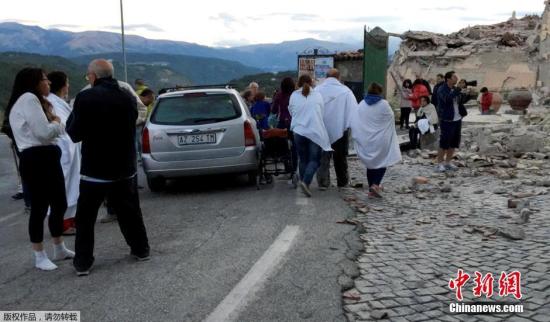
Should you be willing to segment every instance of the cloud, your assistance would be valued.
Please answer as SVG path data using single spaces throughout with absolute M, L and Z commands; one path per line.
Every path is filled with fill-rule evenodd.
M 338 30 L 330 29 L 319 29 L 301 30 L 298 32 L 304 32 L 309 34 L 315 38 L 320 40 L 350 44 L 354 44 L 354 45 L 362 43 L 363 29 L 359 28 L 355 28 L 353 29 L 342 29 Z
M 34 20 L 15 19 L 2 19 L 1 21 L 0 19 L 0 23 L 16 23 L 30 25 L 38 25 L 39 23 L 38 21 Z
M 220 13 L 216 16 L 212 16 L 208 18 L 211 20 L 217 21 L 221 21 L 226 28 L 233 29 L 235 24 L 242 24 L 242 23 L 239 19 L 232 15 L 225 13 Z
M 397 21 L 403 18 L 396 16 L 364 16 L 362 17 L 356 17 L 347 19 L 343 19 L 340 21 L 353 22 L 358 22 L 363 24 L 372 23 L 378 23 L 392 21 Z
M 243 38 L 239 39 L 225 39 L 214 43 L 214 46 L 219 47 L 233 47 L 250 45 L 252 43 L 248 40 Z
M 436 7 L 422 8 L 419 10 L 424 11 L 464 11 L 469 10 L 465 7 L 459 6 L 449 6 L 447 7 Z
M 314 14 L 298 13 L 274 12 L 276 13 L 265 14 L 257 16 L 250 16 L 246 17 L 247 20 L 251 20 L 256 21 L 272 18 L 285 18 L 289 20 L 300 21 L 314 21 L 324 19 L 322 16 Z
M 466 22 L 480 22 L 491 23 L 497 21 L 499 21 L 499 19 L 492 19 L 483 17 L 479 17 L 463 16 L 464 17 L 459 17 L 459 20 Z
M 48 28 L 53 29 L 77 29 L 82 27 L 83 26 L 72 24 L 56 24 L 52 25 L 49 25 Z
M 124 26 L 126 31 L 139 31 L 158 32 L 165 32 L 165 30 L 157 26 L 150 24 L 127 24 Z M 107 26 L 102 29 L 112 30 L 116 30 L 117 31 L 121 29 L 120 25 L 115 25 L 117 26 Z

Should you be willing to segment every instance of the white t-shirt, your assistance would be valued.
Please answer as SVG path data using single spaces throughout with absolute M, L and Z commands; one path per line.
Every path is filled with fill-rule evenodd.
M 49 145 L 55 145 L 58 137 L 65 132 L 65 128 L 63 124 L 55 122 L 50 123 L 47 118 L 44 112 L 41 104 L 37 96 L 28 92 L 20 96 L 13 106 L 9 116 L 9 120 L 18 149 L 22 151 L 31 147 Z
M 462 118 L 459 111 L 459 106 L 458 101 L 459 97 L 455 97 L 453 100 L 454 116 L 453 121 L 458 121 L 462 119 Z

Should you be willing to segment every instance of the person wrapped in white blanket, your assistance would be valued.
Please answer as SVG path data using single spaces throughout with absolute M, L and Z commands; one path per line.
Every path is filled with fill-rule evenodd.
M 382 98 L 383 89 L 382 86 L 376 83 L 371 83 L 368 88 L 368 93 L 365 98 L 359 105 L 352 117 L 351 124 L 352 136 L 354 140 L 354 144 L 357 154 L 367 169 L 367 177 L 369 188 L 369 197 L 382 198 L 382 190 L 381 183 L 387 168 L 401 161 L 401 155 L 396 132 L 394 114 L 388 102 Z
M 347 158 L 349 145 L 348 139 L 351 115 L 357 107 L 357 101 L 352 91 L 345 85 L 340 82 L 340 72 L 336 69 L 330 69 L 327 73 L 327 78 L 320 85 L 316 87 L 316 91 L 320 93 L 324 101 L 324 123 L 326 127 L 333 152 L 323 152 L 320 166 L 317 172 L 317 181 L 321 190 L 324 190 L 330 187 L 330 160 L 333 158 L 338 187 L 345 187 L 349 181 Z
M 67 133 L 63 133 L 57 140 L 56 144 L 60 148 L 62 153 L 60 161 L 65 180 L 65 185 L 67 200 L 67 209 L 64 216 L 63 235 L 71 235 L 75 234 L 75 225 L 74 220 L 79 193 L 81 155 L 80 144 L 73 143 Z M 64 126 L 72 110 L 72 109 L 66 101 L 69 91 L 69 80 L 66 74 L 61 71 L 49 72 L 47 76 L 50 82 L 50 93 L 47 98 L 52 105 L 54 112 L 60 119 Z

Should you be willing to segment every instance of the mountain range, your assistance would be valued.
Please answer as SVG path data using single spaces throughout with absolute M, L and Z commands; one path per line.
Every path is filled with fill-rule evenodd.
M 322 41 L 314 39 L 305 39 L 274 44 L 261 44 L 228 48 L 210 47 L 188 42 L 165 40 L 155 40 L 133 35 L 127 35 L 125 39 L 127 53 L 152 54 L 171 54 L 230 60 L 252 67 L 266 71 L 276 71 L 296 69 L 297 61 L 297 54 L 309 48 L 324 48 L 330 51 L 339 51 L 356 50 L 362 48 L 362 44 L 350 44 Z M 69 57 L 115 52 L 120 52 L 121 44 L 121 37 L 119 33 L 96 31 L 72 32 L 55 29 L 45 29 L 40 27 L 8 22 L 9 23 L 0 23 L 0 52 L 22 52 Z

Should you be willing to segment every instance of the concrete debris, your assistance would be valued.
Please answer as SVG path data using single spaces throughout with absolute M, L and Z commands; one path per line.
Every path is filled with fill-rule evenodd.
M 537 26 L 541 23 L 541 17 L 534 15 L 530 15 L 519 19 L 511 20 L 493 25 L 481 25 L 465 28 L 457 32 L 447 35 L 421 31 L 409 31 L 402 35 L 403 41 L 399 50 L 395 55 L 390 70 L 405 78 L 413 78 L 418 74 L 429 80 L 439 73 L 443 73 L 449 70 L 455 70 L 462 77 L 468 80 L 478 80 L 481 86 L 487 86 L 491 91 L 510 90 L 521 86 L 535 88 L 537 79 L 537 58 L 539 42 Z
M 399 81 L 406 78 L 414 79 L 418 75 L 433 83 L 436 75 L 454 69 L 459 76 L 467 80 L 477 80 L 480 87 L 484 86 L 493 92 L 500 93 L 502 97 L 507 98 L 510 91 L 523 87 L 529 89 L 533 97 L 533 105 L 550 106 L 550 3 L 547 3 L 542 16 L 528 15 L 519 19 L 513 19 L 493 25 L 478 25 L 469 27 L 447 35 L 423 31 L 409 31 L 401 35 L 403 41 L 388 71 L 388 93 L 394 93 L 396 88 L 394 77 Z

